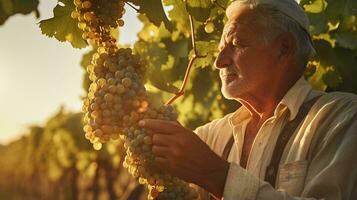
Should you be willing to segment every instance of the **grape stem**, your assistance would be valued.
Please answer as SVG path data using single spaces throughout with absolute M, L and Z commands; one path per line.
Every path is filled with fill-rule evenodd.
M 134 7 L 133 5 L 128 2 L 125 2 L 125 4 L 126 4 L 136 11 L 138 13 L 139 13 L 139 9 Z
M 194 26 L 192 15 L 189 13 L 188 12 L 190 25 L 191 33 L 191 37 L 193 50 L 193 54 L 190 60 L 189 61 L 185 74 L 183 82 L 178 92 L 176 92 L 174 96 L 169 99 L 166 103 L 166 105 L 169 105 L 173 103 L 176 99 L 184 94 L 184 90 L 187 84 L 188 78 L 192 68 L 194 61 L 198 58 L 203 58 L 207 56 L 208 55 L 198 55 L 196 46 L 196 42 Z M 187 11 L 187 0 L 185 0 L 186 9 Z
M 226 10 L 226 8 L 219 3 L 218 2 L 217 0 L 213 0 L 212 3 L 214 3 L 216 5 L 220 8 L 224 10 Z

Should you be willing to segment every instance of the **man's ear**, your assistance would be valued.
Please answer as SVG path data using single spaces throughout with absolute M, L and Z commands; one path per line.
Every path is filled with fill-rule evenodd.
M 290 58 L 295 55 L 296 49 L 296 40 L 293 34 L 289 32 L 284 32 L 286 33 L 282 33 L 279 37 L 278 35 L 278 40 L 280 44 L 279 47 L 280 45 L 279 59 Z

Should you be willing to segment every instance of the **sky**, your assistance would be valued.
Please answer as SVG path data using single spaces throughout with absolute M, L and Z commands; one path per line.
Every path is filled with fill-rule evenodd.
M 39 10 L 41 15 L 40 19 L 35 19 L 34 15 L 16 15 L 8 19 L 3 26 L 0 26 L 0 144 L 6 144 L 20 137 L 26 132 L 26 128 L 31 125 L 44 125 L 47 119 L 59 110 L 62 104 L 67 110 L 74 111 L 80 111 L 82 104 L 80 98 L 84 93 L 82 86 L 83 76 L 84 72 L 80 66 L 80 61 L 83 54 L 90 50 L 88 48 L 79 50 L 72 48 L 69 43 L 60 43 L 56 39 L 47 37 L 42 34 L 37 24 L 40 20 L 52 17 L 52 9 L 56 6 L 57 0 L 40 0 Z M 132 44 L 136 39 L 137 32 L 143 27 L 136 17 L 135 11 L 127 7 L 126 12 L 123 18 L 126 23 L 120 33 L 120 43 L 125 44 Z

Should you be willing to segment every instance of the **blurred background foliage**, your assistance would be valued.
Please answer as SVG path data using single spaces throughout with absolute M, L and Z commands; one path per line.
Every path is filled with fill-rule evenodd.
M 121 163 L 124 154 L 122 141 L 111 141 L 99 151 L 94 151 L 84 136 L 82 129 L 82 114 L 69 112 L 62 108 L 41 127 L 37 126 L 28 127 L 27 133 L 21 138 L 6 145 L 0 145 L 0 199 L 13 200 L 34 200 L 45 199 L 72 200 L 83 199 L 90 200 L 145 199 L 145 191 L 122 167 Z M 188 16 L 189 12 L 194 18 L 194 28 L 198 54 L 206 57 L 197 59 L 193 66 L 184 95 L 173 104 L 179 112 L 179 121 L 186 126 L 193 129 L 198 126 L 233 111 L 240 105 L 233 101 L 224 100 L 220 92 L 220 82 L 217 71 L 213 65 L 219 40 L 225 20 L 224 10 L 229 0 L 187 0 L 187 7 L 183 0 L 127 0 L 138 8 L 138 17 L 143 24 L 143 28 L 138 34 L 137 40 L 133 45 L 134 52 L 139 54 L 147 61 L 147 89 L 158 104 L 168 100 L 181 85 L 188 62 L 192 54 L 191 32 Z M 300 4 L 305 10 L 311 22 L 310 30 L 317 53 L 309 62 L 305 74 L 306 79 L 317 89 L 329 92 L 338 91 L 357 93 L 357 0 L 301 0 Z M 40 27 L 43 33 L 60 41 L 68 41 L 76 48 L 84 48 L 88 43 L 82 39 L 81 32 L 70 15 L 74 7 L 71 0 L 59 0 L 54 10 L 54 17 L 40 22 Z M 37 8 L 39 0 L 0 0 L 0 25 L 4 24 L 8 18 L 18 13 L 39 15 Z M 91 61 L 91 56 L 95 50 L 91 50 L 83 56 L 81 64 L 84 70 Z M 208 23 L 214 23 L 214 28 L 210 34 L 203 30 Z M 87 90 L 89 82 L 87 75 L 84 75 L 83 88 Z

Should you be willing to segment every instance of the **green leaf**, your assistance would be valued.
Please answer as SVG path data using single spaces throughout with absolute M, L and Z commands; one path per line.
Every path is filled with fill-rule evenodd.
M 171 31 L 173 28 L 172 24 L 171 23 L 168 19 L 165 13 L 161 0 L 129 0 L 129 1 L 134 3 L 135 5 L 140 6 L 139 12 L 146 15 L 152 23 L 159 27 L 161 24 L 162 21 L 164 23 L 166 28 Z
M 217 52 L 218 52 L 218 41 L 197 41 L 196 43 L 196 47 L 198 54 L 198 55 L 202 55 L 213 54 Z
M 309 30 L 312 35 L 318 35 L 320 34 L 328 31 L 328 23 L 327 18 L 324 12 L 320 13 L 307 13 L 308 16 L 310 21 L 310 25 Z
M 188 62 L 188 58 L 189 50 L 191 49 L 190 44 L 191 41 L 188 39 L 182 37 L 178 40 L 173 41 L 168 39 L 163 40 L 163 42 L 165 42 L 169 56 L 170 60 L 172 58 L 174 63 L 170 66 L 171 70 L 171 82 L 180 81 L 182 81 L 187 68 Z M 165 70 L 168 66 L 169 65 L 166 66 L 165 64 Z
M 167 28 L 166 30 L 166 28 L 163 22 L 162 22 L 159 27 L 158 30 L 158 36 L 161 38 L 167 38 L 171 37 L 171 34 Z
M 336 20 L 340 21 L 343 16 L 357 15 L 357 1 L 353 0 L 349 0 L 342 2 L 339 0 L 326 0 L 328 5 L 326 9 L 326 14 L 329 18 L 331 20 Z
M 165 49 L 165 45 L 162 43 L 150 43 L 142 41 L 137 41 L 134 45 L 134 52 L 138 53 L 141 57 L 143 59 L 149 62 L 148 63 L 147 69 L 149 70 L 157 68 L 161 69 L 161 65 L 166 63 L 168 59 L 167 50 Z
M 342 78 L 336 69 L 332 67 L 328 67 L 322 77 L 322 79 L 330 88 L 334 89 L 338 88 L 338 87 L 342 82 Z
M 193 7 L 208 8 L 212 5 L 211 0 L 189 0 L 188 1 L 187 0 L 188 6 Z
M 190 35 L 190 30 L 189 17 L 184 1 L 180 0 L 163 0 L 163 2 L 165 5 L 166 6 L 170 6 L 174 7 L 168 13 L 168 14 L 171 20 L 175 22 L 176 29 L 181 32 L 187 37 L 191 36 Z
M 32 12 L 32 11 L 36 11 L 39 4 L 39 0 L 0 0 L 0 25 L 3 25 L 8 18 L 16 14 L 28 14 Z
M 345 48 L 351 49 L 352 50 L 357 49 L 357 32 L 338 32 L 334 34 L 334 36 L 338 44 L 339 45 Z
M 320 63 L 324 66 L 330 66 L 334 64 L 335 60 L 335 56 L 333 51 L 333 47 L 331 45 L 328 41 L 321 39 L 317 39 L 319 40 L 313 40 L 314 46 L 316 50 L 316 56 L 315 56 Z
M 303 6 L 305 10 L 305 12 L 312 13 L 319 13 L 323 11 L 327 6 L 327 4 L 325 0 L 314 0 L 316 1 L 311 1 L 311 3 L 310 4 L 306 4 Z
M 163 22 L 161 24 L 159 27 L 151 23 L 150 22 L 147 16 L 143 14 L 139 14 L 138 18 L 144 25 L 142 29 L 138 34 L 139 38 L 145 41 L 159 41 L 163 38 L 167 38 L 171 37 L 171 33 L 167 30 Z
M 304 75 L 305 79 L 307 79 L 311 77 L 316 71 L 317 67 L 314 63 L 310 61 L 307 65 L 305 71 L 304 70 Z
M 164 44 L 162 43 L 150 43 L 142 41 L 137 41 L 134 46 L 134 51 L 140 55 L 146 61 L 147 65 L 146 77 L 150 84 L 155 87 L 159 89 L 170 93 L 174 93 L 178 91 L 178 90 L 173 84 L 172 70 L 163 70 L 163 66 L 164 68 L 168 61 L 169 63 L 168 57 L 168 53 Z
M 198 55 L 201 56 L 206 56 L 202 58 L 197 58 L 194 62 L 193 67 L 202 67 L 213 66 L 216 54 L 218 51 L 218 41 L 197 41 L 196 43 L 196 47 Z M 193 53 L 193 49 L 190 53 L 190 57 L 192 57 Z
M 195 93 L 194 98 L 198 100 L 196 101 L 202 101 L 209 96 L 210 92 L 210 91 L 215 83 L 213 82 L 212 81 L 211 77 L 212 69 L 210 68 L 205 68 L 201 69 L 197 68 L 192 70 L 196 70 L 198 71 L 194 74 L 197 76 L 192 77 L 191 82 L 192 80 L 192 89 Z
M 311 84 L 314 89 L 324 91 L 326 90 L 327 86 L 323 80 L 322 82 L 322 78 L 326 71 L 322 66 L 318 65 L 315 67 L 317 67 L 316 71 L 312 76 L 308 78 L 309 83 Z
M 206 21 L 210 14 L 210 10 L 211 5 L 212 5 L 210 0 L 188 0 L 187 4 L 188 4 L 187 10 L 197 21 L 204 22 Z
M 39 0 L 13 0 L 14 9 L 13 9 L 15 13 L 27 14 L 31 13 L 31 12 L 36 10 L 39 4 Z
M 304 7 L 304 6 L 309 4 L 313 2 L 310 0 L 300 0 L 299 3 L 300 5 Z
M 170 82 L 171 71 L 169 70 L 156 70 L 150 74 L 149 80 L 152 86 L 153 86 L 160 90 L 170 93 L 175 93 L 179 91 L 179 89 L 178 88 L 174 86 L 172 82 Z
M 347 16 L 345 16 L 342 21 L 340 25 L 339 23 L 339 30 L 344 31 L 348 31 L 355 32 L 357 29 L 357 11 L 355 15 Z
M 357 78 L 356 80 L 357 72 L 357 57 L 354 52 L 350 49 L 342 48 L 338 46 L 336 46 L 333 50 L 333 66 L 338 72 L 341 76 L 343 81 L 336 90 L 348 92 L 357 93 Z
M 85 71 L 83 80 L 82 85 L 83 89 L 88 93 L 89 85 L 90 87 L 91 82 L 89 78 L 89 75 L 87 71 L 87 66 L 91 63 L 93 55 L 93 54 L 97 52 L 96 49 L 92 49 L 92 50 L 84 54 L 81 60 L 80 64 L 84 71 Z
M 3 9 L 5 15 L 10 15 L 12 14 L 14 9 L 13 10 L 13 6 L 14 6 L 12 1 L 8 0 L 1 0 L 0 2 Z
M 83 48 L 87 46 L 86 41 L 82 37 L 83 31 L 79 29 L 77 24 L 77 20 L 71 18 L 71 13 L 74 9 L 74 5 L 71 0 L 60 0 L 56 6 L 53 11 L 54 15 L 52 18 L 40 21 L 40 27 L 43 34 L 51 37 L 55 37 L 57 40 L 62 42 L 67 41 L 71 43 L 74 48 Z
M 190 40 L 186 39 L 179 39 L 181 40 L 174 41 L 174 42 L 170 40 L 166 41 L 167 47 L 168 52 L 173 55 L 176 59 L 178 58 L 182 58 L 187 59 L 187 56 L 189 52 L 189 46 Z

